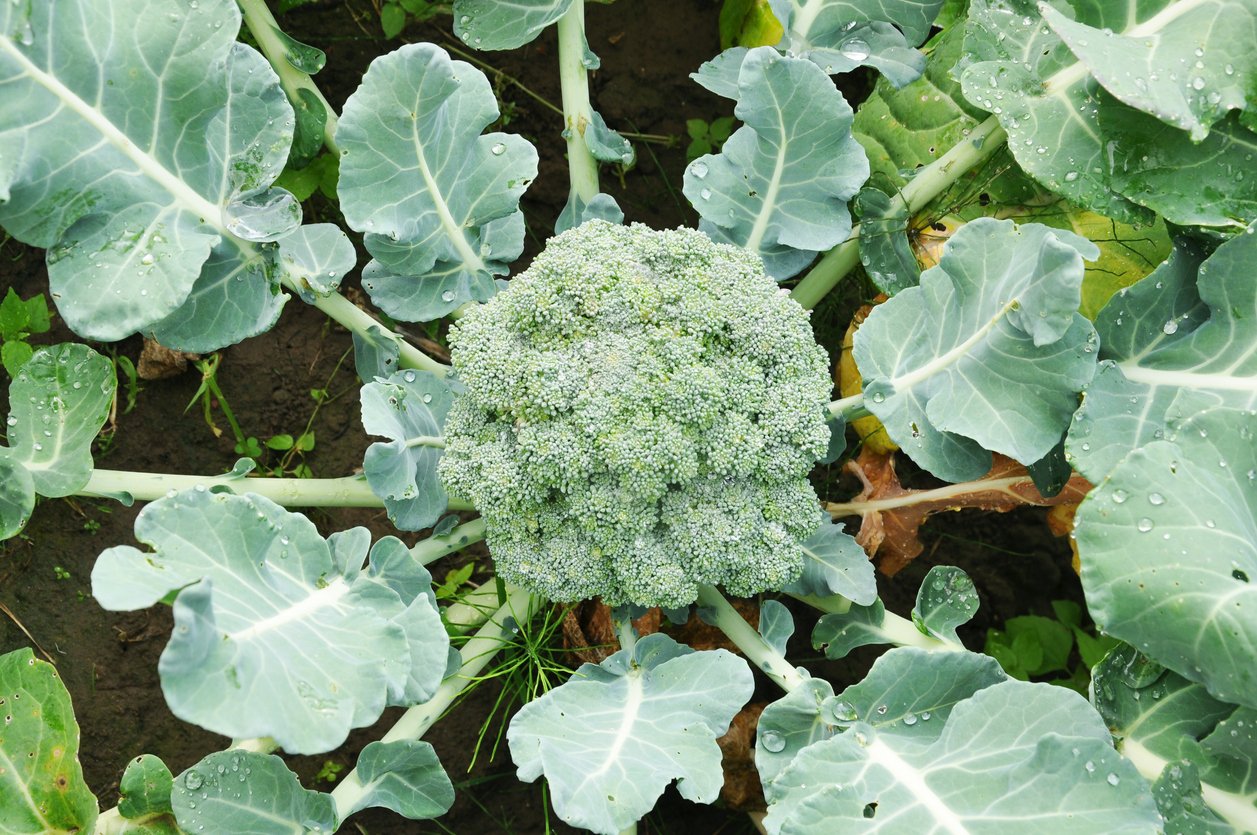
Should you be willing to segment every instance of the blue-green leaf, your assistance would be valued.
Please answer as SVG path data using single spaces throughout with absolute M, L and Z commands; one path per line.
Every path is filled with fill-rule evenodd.
M 387 808 L 412 820 L 425 820 L 438 817 L 448 811 L 454 800 L 454 789 L 430 743 L 412 740 L 400 740 L 393 742 L 372 742 L 362 750 L 356 766 L 356 777 L 364 788 L 347 814 L 369 807 Z
M 524 706 L 512 720 L 506 736 L 521 779 L 529 782 L 545 774 L 556 813 L 567 823 L 600 833 L 619 833 L 649 812 L 668 784 L 676 779 L 680 795 L 695 802 L 712 802 L 723 784 L 720 749 L 716 742 L 754 690 L 751 671 L 743 660 L 723 650 L 696 652 L 657 632 L 639 639 L 632 651 L 621 650 L 597 666 L 585 663 L 566 683 Z
M 316 297 L 331 295 L 338 288 L 341 278 L 355 266 L 357 255 L 351 242 L 340 228 L 329 222 L 304 226 L 279 241 L 279 265 L 286 279 L 301 290 L 303 299 L 312 304 Z
M 293 136 L 294 115 L 271 68 L 257 52 L 235 41 L 241 15 L 231 0 L 202 0 L 195 7 L 182 0 L 158 0 L 148 3 L 67 0 L 55 3 L 9 3 L 0 8 L 0 77 L 9 105 L 0 126 L 0 145 L 8 146 L 0 171 L 8 196 L 0 205 L 0 221 L 18 240 L 48 249 L 50 286 L 64 320 L 79 334 L 111 341 L 148 329 L 174 314 L 187 301 L 213 250 L 220 261 L 247 262 L 259 257 L 259 245 L 234 234 L 232 228 L 256 240 L 270 240 L 299 220 L 299 210 L 282 191 L 267 190 L 284 165 Z M 245 207 L 257 208 L 258 201 L 282 210 L 275 221 L 262 224 L 255 211 L 243 226 Z M 233 333 L 214 342 L 217 348 L 240 337 Z
M 547 27 L 559 20 L 571 6 L 574 0 L 460 0 L 455 0 L 453 10 L 454 32 L 465 44 L 479 50 L 505 50 L 514 49 L 532 41 Z
M 1153 659 L 1191 681 L 1203 683 L 1214 697 L 1257 708 L 1257 672 L 1249 652 L 1257 643 L 1257 450 L 1252 440 L 1257 430 L 1257 413 L 1212 407 L 1183 423 L 1165 440 L 1155 441 L 1129 453 L 1087 497 L 1077 512 L 1075 534 L 1082 567 L 1082 579 L 1090 612 L 1102 631 L 1136 646 Z
M 927 574 L 918 590 L 917 601 L 912 613 L 912 619 L 923 632 L 938 638 L 959 643 L 956 628 L 972 619 L 979 606 L 979 599 L 972 581 L 964 571 L 953 566 L 934 566 Z
M 872 604 L 877 596 L 873 566 L 863 548 L 839 525 L 825 518 L 816 532 L 803 543 L 804 569 L 799 578 L 783 589 L 787 593 L 822 597 L 840 595 L 860 605 Z
M 304 835 L 311 832 L 332 833 L 337 825 L 334 803 L 330 795 L 302 788 L 297 777 L 278 756 L 235 750 L 212 753 L 175 778 L 171 800 L 177 821 L 183 832 L 252 833 L 259 835 Z
M 162 655 L 159 671 L 167 701 L 175 715 L 235 739 L 270 735 L 287 751 L 316 754 L 341 745 L 350 729 L 371 724 L 387 704 L 410 704 L 428 697 L 443 675 L 447 638 L 427 592 L 431 579 L 398 542 L 385 538 L 372 549 L 368 569 L 361 569 L 369 536 L 338 536 L 335 551 L 304 516 L 286 511 L 265 498 L 190 490 L 149 504 L 136 519 L 136 538 L 154 548 L 150 554 L 125 545 L 112 548 L 100 555 L 92 572 L 93 594 L 103 607 L 116 610 L 142 608 L 176 590 L 174 634 Z
M 484 74 L 469 64 L 451 59 L 444 50 L 429 44 L 413 44 L 374 60 L 358 90 L 347 101 L 336 134 L 342 153 L 338 189 L 342 210 L 350 227 L 365 234 L 364 244 L 377 261 L 370 281 L 363 281 L 375 302 L 396 318 L 411 321 L 438 317 L 474 298 L 483 299 L 493 292 L 492 276 L 507 272 L 507 264 L 521 253 L 524 228 L 518 213 L 518 200 L 536 174 L 537 153 L 525 139 L 506 133 L 480 134 L 499 114 L 493 91 Z M 435 283 L 435 293 L 421 288 Z
M 721 154 L 701 156 L 687 167 L 683 191 L 702 217 L 702 227 L 719 240 L 729 240 L 765 257 L 768 272 L 781 280 L 795 274 L 817 253 L 843 242 L 851 230 L 851 219 L 846 204 L 869 174 L 864 152 L 851 136 L 852 110 L 822 70 L 806 60 L 784 57 L 768 46 L 751 50 L 742 62 L 738 78 L 738 104 L 734 113 L 746 124 L 728 139 Z
M 1037 225 L 980 218 L 964 226 L 949 240 L 938 265 L 922 273 L 919 286 L 904 289 L 874 310 L 855 335 L 854 356 L 864 378 L 865 406 L 882 421 L 892 439 L 918 463 L 940 478 L 955 482 L 977 479 L 991 467 L 991 449 L 1025 463 L 1039 460 L 1057 444 L 1077 405 L 1077 394 L 1095 372 L 1095 330 L 1077 311 L 1084 270 L 1083 258 L 1099 254 L 1092 243 L 1072 233 Z
M 418 530 L 429 527 L 445 512 L 448 498 L 437 474 L 437 465 L 443 450 L 443 425 L 456 393 L 456 384 L 432 374 L 408 370 L 365 385 L 361 392 L 363 426 L 369 434 L 386 436 L 391 442 L 376 442 L 368 448 L 364 461 L 364 471 L 373 492 L 384 500 L 390 518 L 401 530 Z

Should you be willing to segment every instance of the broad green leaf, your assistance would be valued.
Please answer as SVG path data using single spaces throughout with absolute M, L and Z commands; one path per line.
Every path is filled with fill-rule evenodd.
M 863 548 L 839 525 L 825 518 L 816 532 L 803 543 L 804 569 L 799 578 L 783 589 L 787 593 L 825 597 L 832 595 L 841 595 L 859 605 L 872 605 L 877 596 L 873 566 Z
M 279 265 L 290 285 L 299 288 L 305 301 L 312 303 L 316 297 L 331 295 L 338 288 L 341 278 L 355 266 L 357 256 L 352 243 L 340 228 L 329 222 L 304 226 L 279 241 Z
M 1095 246 L 1077 235 L 1031 223 L 1018 227 L 1010 221 L 979 219 L 964 226 L 948 241 L 939 264 L 922 274 L 920 286 L 905 289 L 874 309 L 854 337 L 854 358 L 864 378 L 865 406 L 882 422 L 892 439 L 922 466 L 940 478 L 955 482 L 977 479 L 991 467 L 991 449 L 1023 462 L 1036 462 L 1057 444 L 1077 405 L 1077 394 L 1095 372 L 1095 330 L 1077 311 L 1083 274 L 1083 258 L 1098 255 Z
M 956 628 L 972 619 L 979 606 L 979 599 L 973 582 L 963 570 L 952 566 L 934 566 L 927 574 L 918 590 L 917 601 L 912 613 L 912 620 L 923 633 L 942 639 L 958 643 Z
M 33 356 L 34 348 L 24 341 L 13 340 L 4 342 L 0 349 L 3 366 L 10 376 L 16 376 L 24 364 Z
M 722 51 L 737 46 L 751 47 L 776 45 L 784 34 L 782 26 L 773 14 L 769 0 L 723 0 L 719 17 L 719 30 Z
M 479 50 L 507 50 L 517 48 L 532 41 L 546 28 L 560 19 L 572 5 L 573 0 L 455 0 L 453 8 L 454 32 L 465 44 Z
M 621 650 L 599 665 L 583 664 L 569 681 L 524 706 L 511 721 L 507 736 L 520 779 L 530 782 L 545 773 L 556 812 L 568 824 L 601 833 L 619 833 L 650 811 L 667 785 L 675 779 L 681 797 L 705 804 L 716 799 L 723 781 L 720 749 L 715 742 L 753 692 L 752 674 L 743 660 L 723 650 L 696 652 L 658 632 L 641 638 L 631 651 Z
M 83 344 L 65 343 L 53 347 L 40 349 L 23 367 L 10 386 L 10 413 L 7 420 L 8 458 L 28 471 L 35 491 L 41 495 L 55 497 L 70 495 L 86 484 L 93 468 L 91 444 L 107 418 L 115 387 L 114 371 L 110 362 Z
M 189 490 L 147 505 L 136 520 L 136 538 L 155 549 L 150 554 L 125 545 L 112 548 L 100 555 L 92 572 L 93 594 L 103 607 L 115 610 L 143 608 L 176 591 L 174 635 L 162 655 L 159 671 L 168 704 L 177 716 L 233 738 L 272 736 L 285 751 L 317 754 L 342 744 L 350 729 L 373 723 L 387 704 L 411 704 L 429 697 L 443 676 L 447 639 L 429 595 L 431 578 L 398 541 L 386 537 L 371 549 L 369 567 L 362 569 L 368 535 L 338 536 L 334 550 L 308 520 L 263 498 Z
M 1239 118 L 1231 116 L 1215 124 L 1207 137 L 1198 143 L 1192 141 L 1187 133 L 1142 114 L 1127 111 L 1110 118 L 1106 110 L 1101 119 L 1105 132 L 1114 140 L 1113 185 L 1125 196 L 1152 209 L 1174 224 L 1241 227 L 1257 215 L 1257 176 L 1254 171 L 1257 154 L 1257 133 L 1242 126 Z
M 1136 13 L 1142 19 L 1137 26 L 1128 18 L 1123 32 L 1087 25 L 1046 4 L 1041 9 L 1045 21 L 1108 92 L 1131 107 L 1189 132 L 1192 140 L 1199 143 L 1209 132 L 1210 126 L 1233 109 L 1244 109 L 1252 88 L 1245 89 L 1257 75 L 1257 55 L 1252 46 L 1257 33 L 1257 6 L 1232 0 L 1165 0 L 1143 4 Z
M 0 80 L 10 104 L 0 122 L 0 143 L 15 148 L 13 162 L 5 161 L 8 200 L 0 204 L 0 222 L 16 239 L 47 249 L 51 291 L 66 322 L 80 335 L 111 341 L 153 328 L 185 304 L 214 253 L 219 274 L 270 255 L 253 241 L 275 239 L 300 219 L 299 208 L 283 191 L 267 190 L 284 165 L 292 138 L 294 114 L 265 58 L 235 40 L 241 16 L 231 0 L 202 0 L 195 7 L 182 0 L 99 2 L 92 0 L 8 4 L 0 10 Z M 236 329 L 211 340 L 216 348 L 257 333 L 258 322 L 273 323 L 273 316 L 252 314 Z M 274 281 L 261 281 L 271 297 L 275 295 Z
M 305 789 L 279 756 L 234 750 L 214 752 L 175 778 L 171 801 L 180 828 L 187 833 L 205 832 L 268 835 L 330 833 L 336 830 L 335 805 L 330 795 Z
M 840 660 L 857 647 L 873 644 L 893 643 L 893 637 L 882 628 L 885 621 L 885 606 L 878 598 L 870 605 L 853 604 L 845 613 L 829 613 L 822 616 L 815 625 L 811 638 L 814 649 L 823 649 L 827 658 Z
M 432 746 L 426 742 L 411 740 L 400 740 L 393 742 L 372 742 L 363 749 L 356 764 L 357 779 L 364 787 L 356 802 L 345 814 L 371 807 L 384 807 L 413 820 L 425 820 L 438 817 L 448 811 L 454 800 L 454 789 Z
M 146 754 L 133 759 L 127 766 L 119 785 L 118 811 L 125 818 L 133 820 L 153 816 L 173 815 L 171 800 L 173 777 L 167 766 L 156 756 Z
M 1145 778 L 1158 781 L 1153 790 L 1169 831 L 1216 833 L 1251 830 L 1257 819 L 1257 740 L 1257 712 L 1212 698 L 1202 686 L 1154 664 L 1152 675 L 1134 679 L 1129 670 L 1148 661 L 1130 646 L 1121 646 L 1109 654 L 1093 671 L 1092 700 L 1117 739 L 1118 749 L 1138 765 Z
M 448 499 L 436 470 L 443 448 L 443 424 L 458 390 L 455 384 L 429 373 L 408 370 L 365 385 L 361 391 L 363 427 L 368 434 L 385 436 L 391 441 L 374 443 L 367 450 L 364 461 L 364 471 L 373 492 L 383 499 L 391 521 L 401 530 L 420 530 L 431 526 L 445 511 Z
M 1092 708 L 1078 694 L 1052 685 L 1005 681 L 988 685 L 955 705 L 946 719 L 906 726 L 902 721 L 881 728 L 859 721 L 841 734 L 807 747 L 765 788 L 770 810 L 764 822 L 769 833 L 811 833 L 852 828 L 862 832 L 997 832 L 1020 826 L 1038 832 L 1159 832 L 1160 820 L 1148 786 L 1131 764 L 1114 751 L 1106 727 Z
M 851 220 L 846 204 L 867 177 L 868 167 L 863 151 L 851 136 L 852 110 L 824 73 L 809 61 L 781 56 L 772 48 L 761 47 L 748 52 L 738 75 L 738 102 L 735 113 L 745 124 L 727 140 L 720 155 L 706 155 L 692 162 L 685 171 L 683 191 L 703 219 L 700 227 L 719 240 L 733 242 L 764 257 L 769 274 L 780 279 L 791 277 L 817 253 L 841 243 L 851 231 Z
M 5 340 L 18 339 L 23 332 L 30 333 L 30 316 L 26 304 L 10 286 L 0 304 L 0 337 Z
M 1257 256 L 1257 228 L 1257 224 L 1222 245 L 1206 260 L 1196 245 L 1181 241 L 1168 261 L 1136 285 L 1117 293 L 1097 318 L 1096 326 L 1101 338 L 1101 364 L 1071 425 L 1066 447 L 1073 466 L 1096 483 L 1131 450 L 1166 436 L 1176 420 L 1183 420 L 1211 403 L 1244 409 L 1257 407 L 1257 356 L 1250 350 L 1257 338 L 1257 288 L 1252 280 L 1251 264 Z
M 556 221 L 555 228 L 556 235 L 592 219 L 604 220 L 610 223 L 623 224 L 624 214 L 612 196 L 604 193 L 597 194 L 587 203 L 574 191 L 570 191 L 568 200 Z
M 68 694 L 53 665 L 36 659 L 31 649 L 20 649 L 0 656 L 0 830 L 9 835 L 49 835 L 92 831 L 98 812 L 97 803 L 83 779 L 82 769 L 78 760 L 79 730 Z
M 916 285 L 919 281 L 920 267 L 908 241 L 907 230 L 911 219 L 902 200 L 871 186 L 861 190 L 855 199 L 855 211 L 860 219 L 860 259 L 870 280 L 881 292 L 892 295 L 905 288 Z
M 920 76 L 925 64 L 924 57 L 914 47 L 920 45 L 930 33 L 930 25 L 943 4 L 942 0 L 882 0 L 876 3 L 863 3 L 840 0 L 770 0 L 771 8 L 786 30 L 781 45 L 791 55 L 806 58 L 818 64 L 828 74 L 849 72 L 860 66 L 870 66 L 879 70 L 895 87 L 903 87 Z
M 1008 136 L 1008 146 L 1024 171 L 1072 203 L 1129 223 L 1148 219 L 1149 213 L 1115 192 L 1110 181 L 1109 152 L 1100 125 L 1100 109 L 1132 110 L 1108 96 L 1064 44 L 1043 21 L 1035 0 L 972 0 L 966 31 L 965 57 L 960 74 L 965 97 L 974 105 L 996 115 Z M 1146 14 L 1154 3 L 1137 5 L 1088 4 L 1079 11 L 1082 22 L 1120 32 L 1136 25 L 1135 14 Z
M 1134 450 L 1084 500 L 1076 516 L 1075 536 L 1082 565 L 1082 580 L 1090 611 L 1101 631 L 1139 647 L 1149 657 L 1190 680 L 1200 682 L 1217 698 L 1257 708 L 1257 670 L 1251 661 L 1257 646 L 1257 446 L 1251 441 L 1257 428 L 1257 413 L 1212 407 L 1180 425 L 1172 435 Z
M 0 540 L 7 539 L 15 535 L 25 527 L 34 508 L 36 491 L 30 473 L 17 459 L 13 452 L 6 448 L 0 448 Z
M 378 378 L 386 378 L 398 368 L 398 361 L 400 354 L 400 343 L 398 339 L 374 324 L 364 332 L 353 332 L 355 370 L 359 378 L 365 383 L 369 383 Z
M 972 653 L 942 653 L 912 648 L 895 648 L 879 657 L 864 679 L 835 696 L 827 681 L 810 679 L 783 698 L 767 706 L 760 717 L 755 761 L 763 785 L 769 786 L 802 749 L 815 742 L 834 736 L 857 722 L 867 723 L 878 729 L 922 740 L 936 740 L 955 704 L 984 688 L 1007 678 L 992 658 Z
M 473 299 L 483 301 L 494 291 L 492 276 L 507 272 L 507 264 L 522 252 L 523 226 L 518 200 L 537 173 L 537 153 L 525 139 L 506 133 L 480 134 L 499 114 L 496 100 L 486 76 L 468 63 L 452 60 L 444 50 L 429 44 L 411 44 L 373 61 L 359 88 L 346 103 L 335 137 L 342 150 L 338 188 L 342 210 L 350 227 L 365 234 L 364 245 L 376 260 L 371 282 L 363 280 L 373 299 L 393 317 L 407 321 L 436 318 Z M 427 283 L 437 283 L 438 298 L 419 289 Z

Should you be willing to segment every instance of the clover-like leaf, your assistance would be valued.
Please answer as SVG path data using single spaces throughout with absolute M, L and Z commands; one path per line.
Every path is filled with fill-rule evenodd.
M 864 379 L 865 406 L 881 420 L 893 440 L 921 465 L 940 478 L 955 482 L 976 479 L 991 468 L 991 449 L 1023 462 L 1037 462 L 1058 443 L 1076 407 L 1078 393 L 1094 374 L 1096 334 L 1090 323 L 1077 313 L 1085 258 L 1098 255 L 1093 244 L 1075 234 L 1034 224 L 978 219 L 964 226 L 948 241 L 939 264 L 922 274 L 919 286 L 904 289 L 874 309 L 854 337 L 854 357 Z
M 0 172 L 7 199 L 0 201 L 0 223 L 17 239 L 47 249 L 51 292 L 65 321 L 80 335 L 110 341 L 155 327 L 186 303 L 214 254 L 214 271 L 221 275 L 270 256 L 254 241 L 275 239 L 300 221 L 300 210 L 285 192 L 268 188 L 284 166 L 293 134 L 294 116 L 274 73 L 262 55 L 236 41 L 241 15 L 231 0 L 120 2 L 68 1 L 6 4 L 0 11 L 0 75 L 8 106 L 0 123 L 0 145 L 7 146 Z M 273 323 L 273 315 L 243 316 L 239 329 L 208 339 L 216 349 L 257 332 L 258 322 Z M 276 314 L 274 281 L 262 280 L 265 296 L 251 296 L 254 305 L 269 297 L 270 311 Z
M 569 824 L 601 833 L 618 833 L 649 812 L 668 784 L 675 779 L 681 796 L 696 802 L 714 801 L 723 782 L 720 748 L 715 743 L 754 690 L 751 672 L 743 660 L 723 650 L 696 652 L 658 632 L 641 638 L 631 651 L 621 650 L 598 665 L 584 664 L 566 683 L 524 706 L 512 720 L 506 736 L 521 779 L 529 782 L 545 774 L 557 814 Z
M 97 801 L 87 787 L 78 758 L 79 730 L 67 691 L 53 665 L 36 659 L 31 649 L 22 649 L 0 655 L 0 831 L 17 835 L 41 835 L 65 833 L 91 832 L 98 814 Z
M 473 299 L 484 300 L 495 291 L 491 276 L 506 273 L 506 264 L 521 253 L 524 228 L 517 209 L 520 196 L 537 173 L 537 151 L 524 139 L 507 133 L 480 134 L 499 115 L 496 99 L 484 73 L 431 44 L 411 44 L 373 61 L 360 87 L 347 101 L 335 136 L 342 150 L 338 191 L 346 220 L 353 229 L 366 233 L 365 246 L 376 260 L 372 281 L 363 282 L 375 301 L 393 317 L 409 321 L 436 318 Z M 435 297 L 421 286 L 440 281 Z
M 822 70 L 807 60 L 784 57 L 768 46 L 749 51 L 741 65 L 738 78 L 738 104 L 734 112 L 745 124 L 727 140 L 720 155 L 706 155 L 692 162 L 685 172 L 684 193 L 702 217 L 702 228 L 717 239 L 731 241 L 763 256 L 770 274 L 780 279 L 791 277 L 817 253 L 839 244 L 852 229 L 847 203 L 868 176 L 868 165 L 862 149 L 851 136 L 852 110 Z
M 1141 648 L 1149 657 L 1191 681 L 1203 683 L 1215 698 L 1257 708 L 1257 672 L 1251 662 L 1252 647 L 1257 647 L 1257 447 L 1252 440 L 1257 430 L 1257 413 L 1211 407 L 1181 424 L 1171 436 L 1138 448 L 1124 458 L 1078 508 L 1075 532 L 1089 610 L 1102 631 Z
M 363 426 L 368 433 L 388 437 L 390 442 L 377 442 L 368 448 L 364 461 L 364 471 L 373 492 L 384 500 L 390 518 L 401 530 L 419 530 L 431 526 L 445 511 L 448 499 L 437 472 L 437 464 L 442 454 L 444 421 L 457 391 L 456 384 L 429 373 L 407 370 L 365 385 L 361 392 Z
M 213 752 L 174 779 L 171 801 L 180 829 L 185 832 L 283 833 L 334 832 L 338 823 L 331 795 L 303 788 L 297 777 L 278 756 L 237 750 Z
M 189 490 L 147 505 L 136 520 L 136 538 L 154 548 L 150 554 L 125 545 L 112 548 L 100 555 L 92 572 L 93 594 L 103 607 L 116 610 L 143 608 L 175 591 L 175 630 L 158 666 L 166 699 L 176 716 L 236 739 L 271 735 L 287 751 L 317 754 L 342 744 L 350 729 L 373 723 L 387 704 L 411 704 L 429 697 L 443 676 L 447 639 L 429 595 L 431 578 L 398 541 L 383 538 L 371 551 L 369 566 L 361 570 L 369 537 L 362 531 L 325 540 L 308 520 L 263 498 Z
M 770 806 L 764 823 L 769 833 L 809 833 L 850 827 L 865 832 L 929 831 L 941 827 L 953 832 L 994 830 L 1020 823 L 1038 831 L 1063 831 L 1075 826 L 1083 815 L 1093 831 L 1150 833 L 1159 831 L 1160 820 L 1148 786 L 1133 765 L 1114 750 L 1106 727 L 1092 708 L 1075 692 L 1051 685 L 1004 681 L 988 685 L 955 704 L 947 718 L 905 725 L 903 720 L 881 727 L 858 721 L 841 734 L 805 747 L 765 789 Z

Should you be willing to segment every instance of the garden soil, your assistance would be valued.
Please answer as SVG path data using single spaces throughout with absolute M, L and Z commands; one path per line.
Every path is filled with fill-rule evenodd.
M 56 665 L 72 696 L 82 731 L 81 758 L 88 783 L 106 807 L 116 803 L 119 778 L 129 759 L 146 752 L 158 755 L 176 774 L 228 742 L 171 716 L 161 694 L 156 665 L 172 625 L 168 607 L 124 614 L 103 611 L 90 596 L 90 569 L 101 549 L 134 542 L 131 529 L 137 510 L 104 500 L 68 499 L 41 502 L 22 536 L 0 544 L 0 652 L 28 646 Z M 603 61 L 591 84 L 596 105 L 612 126 L 637 133 L 676 137 L 672 145 L 637 141 L 638 163 L 630 171 L 603 169 L 603 185 L 623 206 L 628 219 L 666 228 L 697 221 L 680 194 L 688 119 L 710 120 L 729 113 L 729 103 L 704 92 L 687 75 L 719 51 L 716 0 L 622 0 L 611 5 L 590 4 L 587 22 L 590 44 Z M 361 429 L 349 334 L 294 299 L 273 331 L 222 352 L 218 384 L 246 434 L 263 439 L 312 427 L 317 445 L 303 459 L 318 477 L 357 473 L 369 439 Z M 925 529 L 925 554 L 892 580 L 881 578 L 887 608 L 906 614 L 926 569 L 935 564 L 958 564 L 974 577 L 983 605 L 974 622 L 961 633 L 971 647 L 980 648 L 985 630 L 1018 613 L 1050 614 L 1051 599 L 1082 599 L 1066 543 L 1049 535 L 1041 511 L 1006 514 L 965 513 L 936 516 Z M 414 823 L 379 810 L 354 816 L 344 830 L 371 833 L 560 833 L 572 831 L 548 812 L 543 787 L 517 781 L 504 741 L 503 688 L 496 680 L 480 687 L 427 734 L 456 786 L 458 801 L 440 822 Z M 230 430 L 218 408 L 211 413 L 219 438 L 204 417 L 199 372 L 192 368 L 163 380 L 140 382 L 130 409 L 124 380 L 117 409 L 95 452 L 98 468 L 198 474 L 224 473 L 237 459 Z M 538 101 L 559 102 L 553 31 L 516 53 L 480 53 L 508 117 L 502 128 L 530 138 L 540 151 L 540 174 L 522 202 L 529 221 L 527 259 L 541 247 L 567 194 L 560 117 Z M 371 0 L 315 0 L 280 17 L 293 36 L 326 49 L 329 64 L 317 80 L 338 109 L 372 58 L 399 45 L 379 37 L 379 15 Z M 742 812 L 687 803 L 671 789 L 638 831 L 645 833 L 739 833 L 755 831 Z M 325 756 L 287 759 L 307 787 L 331 789 L 330 773 L 351 767 L 360 749 L 387 728 L 397 711 L 390 711 L 375 728 L 354 733 L 345 747 Z M 6 238 L 0 246 L 0 295 L 11 287 L 23 298 L 48 290 L 42 254 Z M 840 662 L 825 662 L 805 641 L 812 624 L 801 611 L 793 656 L 840 687 L 858 680 L 877 653 L 860 651 Z M 337 510 L 309 514 L 324 533 L 364 524 L 376 537 L 395 533 L 379 511 Z M 431 41 L 457 49 L 447 18 L 409 25 L 399 41 Z M 141 342 L 134 338 L 95 348 L 138 362 Z M 437 578 L 469 559 L 487 565 L 482 552 L 448 558 L 432 568 Z M 334 219 L 332 207 L 317 196 L 306 205 L 308 217 Z M 55 321 L 53 332 L 33 340 L 45 344 L 73 337 Z M 858 298 L 855 292 L 849 309 L 816 318 L 844 324 Z M 856 99 L 869 82 L 857 78 L 847 97 Z M 313 390 L 328 392 L 316 414 Z M 414 336 L 441 336 L 415 325 Z M 841 329 L 821 336 L 836 345 Z M 776 697 L 763 685 L 757 699 Z M 840 484 L 819 471 L 818 482 Z

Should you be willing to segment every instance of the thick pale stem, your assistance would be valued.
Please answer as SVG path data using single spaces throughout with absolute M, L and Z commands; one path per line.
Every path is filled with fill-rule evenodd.
M 1251 797 L 1221 789 L 1206 782 L 1201 782 L 1201 795 L 1212 811 L 1232 826 L 1236 832 L 1257 832 L 1257 808 L 1251 801 Z M 1138 742 L 1129 738 L 1118 743 L 1118 750 L 1135 765 L 1140 774 L 1151 783 L 1157 780 L 1171 761 L 1161 757 Z
M 400 349 L 399 364 L 404 368 L 411 368 L 426 371 L 443 376 L 451 371 L 450 367 L 429 357 L 410 344 L 400 335 L 388 329 L 368 313 L 362 310 L 341 295 L 335 293 L 325 297 L 316 297 L 313 305 L 335 321 L 351 331 L 364 336 L 371 327 L 379 329 L 384 335 L 395 339 Z M 291 289 L 300 292 L 300 288 L 289 285 Z
M 614 625 L 617 638 L 621 649 L 626 650 L 631 654 L 636 644 L 637 635 L 633 626 L 631 617 L 625 615 L 624 617 L 616 619 Z
M 506 601 L 493 616 L 460 650 L 462 666 L 459 672 L 444 681 L 429 702 L 408 709 L 381 741 L 418 740 L 429 729 L 464 689 L 475 681 L 478 674 L 508 642 L 516 623 L 527 623 L 543 603 L 542 599 L 521 589 L 510 587 Z M 368 790 L 355 769 L 348 773 L 331 794 L 336 807 L 338 818 L 343 819 Z
M 699 587 L 698 602 L 714 614 L 715 624 L 746 657 L 751 663 L 786 691 L 790 692 L 803 683 L 804 679 L 797 669 L 780 653 L 767 642 L 732 606 L 716 587 L 703 585 Z
M 485 523 L 483 518 L 477 518 L 456 527 L 443 536 L 433 536 L 421 541 L 410 549 L 413 556 L 422 564 L 426 565 L 484 539 L 485 533 Z
M 322 105 L 326 116 L 324 127 L 324 144 L 332 153 L 339 153 L 334 139 L 338 120 L 337 114 L 308 74 L 295 68 L 287 59 L 287 46 L 279 34 L 280 28 L 263 0 L 236 0 L 243 14 L 245 23 L 264 54 L 278 75 L 285 92 L 295 108 L 301 100 L 300 90 L 305 90 L 314 95 Z
M 866 416 L 870 414 L 865 405 L 863 392 L 831 402 L 827 408 L 831 418 L 841 418 L 848 423 Z
M 557 23 L 560 77 L 563 113 L 565 125 L 563 134 L 566 141 L 571 189 L 582 201 L 589 202 L 599 191 L 597 164 L 585 140 L 585 131 L 592 125 L 593 113 L 589 95 L 588 73 L 583 61 L 586 49 L 584 26 L 584 0 L 575 0 L 570 8 Z
M 979 125 L 964 139 L 931 164 L 920 169 L 898 195 L 910 216 L 921 209 L 967 172 L 990 157 L 1004 145 L 1007 136 L 994 115 Z M 858 247 L 859 229 L 857 225 L 848 240 L 828 252 L 796 286 L 790 296 L 805 308 L 813 308 L 848 273 L 859 263 Z

